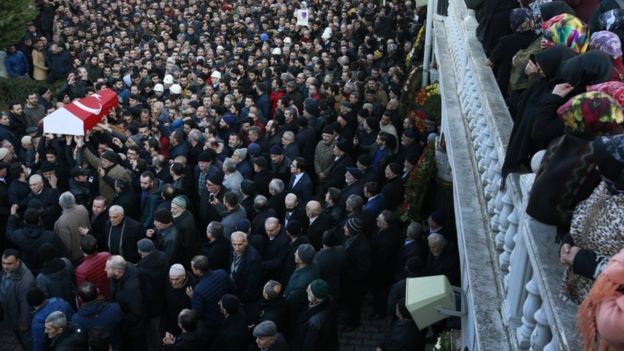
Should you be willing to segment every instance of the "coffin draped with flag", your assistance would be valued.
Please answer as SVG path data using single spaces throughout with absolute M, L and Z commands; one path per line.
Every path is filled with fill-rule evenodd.
M 117 94 L 112 89 L 105 89 L 96 93 L 74 101 L 54 111 L 43 119 L 44 133 L 72 135 L 82 136 L 89 130 L 96 126 L 109 112 L 113 108 L 118 104 Z

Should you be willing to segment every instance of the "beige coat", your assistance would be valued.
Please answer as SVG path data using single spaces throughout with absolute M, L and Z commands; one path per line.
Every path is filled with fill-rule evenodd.
M 90 223 L 89 214 L 86 208 L 82 205 L 77 205 L 68 209 L 64 209 L 62 214 L 55 223 L 54 227 L 54 231 L 59 237 L 64 244 L 68 252 L 68 257 L 71 261 L 75 262 L 83 257 L 83 253 L 80 246 L 81 236 L 78 228 L 83 227 L 90 228 Z
M 106 202 L 109 207 L 112 204 L 115 198 L 116 193 L 114 187 L 106 182 L 100 174 L 99 179 L 99 186 L 100 194 L 106 198 Z M 115 180 L 118 179 L 124 179 L 128 182 L 132 181 L 128 172 L 123 166 L 117 164 L 112 167 L 106 172 L 106 177 L 109 177 Z M 100 165 L 100 161 L 88 148 L 84 147 L 83 155 L 88 163 L 93 167 L 97 169 Z
M 33 80 L 43 81 L 47 79 L 48 71 L 44 54 L 40 50 L 32 49 L 33 71 Z

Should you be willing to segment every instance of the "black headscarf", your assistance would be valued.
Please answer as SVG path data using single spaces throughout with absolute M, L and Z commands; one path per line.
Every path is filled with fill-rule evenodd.
M 566 61 L 561 67 L 559 77 L 561 80 L 570 84 L 576 88 L 583 88 L 588 85 L 596 84 L 608 81 L 612 72 L 612 60 L 607 54 L 597 50 L 591 50 L 584 54 Z
M 505 158 L 501 172 L 504 180 L 508 174 L 521 171 L 524 166 L 528 168 L 530 163 L 530 157 L 535 151 L 536 145 L 533 144 L 530 136 L 536 116 L 536 111 L 539 106 L 539 102 L 546 94 L 550 94 L 556 82 L 555 77 L 556 79 L 563 62 L 576 56 L 576 53 L 567 47 L 561 46 L 555 46 L 544 50 L 534 56 L 534 60 L 540 67 L 545 75 L 527 89 L 520 102 L 518 108 L 520 119 L 514 124 L 508 145 Z
M 575 12 L 568 4 L 563 1 L 553 1 L 540 5 L 540 9 L 542 21 L 544 22 L 558 15 L 563 14 L 568 14 L 576 16 Z

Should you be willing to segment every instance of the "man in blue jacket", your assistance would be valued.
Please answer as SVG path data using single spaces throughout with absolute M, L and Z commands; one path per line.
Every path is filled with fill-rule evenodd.
M 219 308 L 218 303 L 225 294 L 234 292 L 235 287 L 233 282 L 224 270 L 220 269 L 215 270 L 211 270 L 209 265 L 208 258 L 203 255 L 197 255 L 191 261 L 191 267 L 193 272 L 197 278 L 197 282 L 194 288 L 187 288 L 187 294 L 192 297 L 191 304 L 192 309 L 197 312 L 204 325 L 206 334 L 205 337 L 211 341 L 214 337 L 215 332 L 222 322 L 223 316 Z
M 16 50 L 15 46 L 12 45 L 7 48 L 7 55 L 5 59 L 5 67 L 8 74 L 10 78 L 28 77 L 29 67 L 28 61 L 25 55 L 20 51 Z
M 44 351 L 48 349 L 47 344 L 47 338 L 45 334 L 45 318 L 51 313 L 55 311 L 62 311 L 69 319 L 73 315 L 73 311 L 70 305 L 64 300 L 60 298 L 53 298 L 47 299 L 43 291 L 39 288 L 36 287 L 28 291 L 26 298 L 29 305 L 33 307 L 34 311 L 31 327 L 33 346 L 33 351 Z
M 99 294 L 95 285 L 91 282 L 85 281 L 78 289 L 78 295 L 82 304 L 76 313 L 71 317 L 71 321 L 88 333 L 94 328 L 99 326 L 104 328 L 109 332 L 111 343 L 113 350 L 119 350 L 121 346 L 120 331 L 120 327 L 123 313 L 119 304 L 114 302 L 108 302 Z

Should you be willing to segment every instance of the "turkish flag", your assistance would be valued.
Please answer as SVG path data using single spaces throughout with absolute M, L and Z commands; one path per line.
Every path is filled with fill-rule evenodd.
M 96 126 L 118 103 L 117 95 L 112 89 L 104 89 L 96 93 L 68 104 L 56 110 L 44 118 L 44 133 L 62 134 L 69 135 L 83 135 L 89 130 Z

